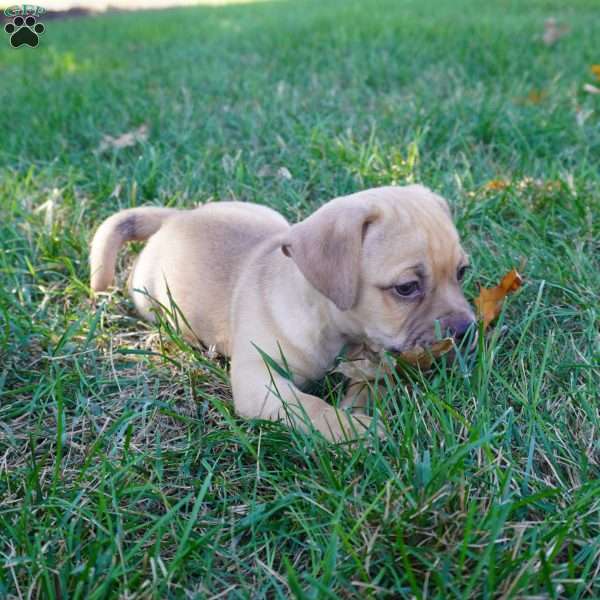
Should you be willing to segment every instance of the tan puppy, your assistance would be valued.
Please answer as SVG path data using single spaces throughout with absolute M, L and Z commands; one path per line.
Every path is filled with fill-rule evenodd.
M 332 200 L 302 222 L 292 226 L 277 212 L 262 206 L 237 202 L 210 203 L 193 210 L 142 208 L 124 210 L 108 218 L 97 231 L 91 247 L 91 287 L 96 291 L 105 290 L 113 281 L 117 250 L 126 240 L 148 240 L 130 277 L 130 291 L 140 314 L 151 321 L 154 317 L 154 299 L 166 307 L 171 305 L 169 293 L 188 323 L 183 333 L 191 342 L 215 346 L 218 352 L 231 358 L 231 375 L 235 408 L 240 416 L 282 420 L 302 426 L 308 422 L 332 441 L 351 437 L 369 427 L 370 417 L 338 411 L 321 399 L 300 391 L 307 382 L 323 377 L 345 345 L 364 342 L 376 349 L 402 350 L 434 341 L 436 319 L 443 333 L 461 338 L 475 319 L 460 286 L 467 262 L 445 200 L 420 185 L 376 188 Z M 285 357 L 291 380 L 268 368 L 258 349 L 282 364 Z

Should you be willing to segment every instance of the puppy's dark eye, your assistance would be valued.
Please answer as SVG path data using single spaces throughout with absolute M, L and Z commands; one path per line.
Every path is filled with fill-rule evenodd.
M 420 291 L 420 285 L 418 281 L 413 281 L 393 287 L 396 294 L 402 297 L 411 297 L 417 295 Z
M 463 280 L 465 275 L 467 271 L 470 267 L 467 265 L 458 268 L 457 273 L 457 279 L 459 282 Z

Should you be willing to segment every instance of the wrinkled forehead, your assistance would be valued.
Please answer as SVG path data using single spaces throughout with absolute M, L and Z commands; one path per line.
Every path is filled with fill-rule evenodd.
M 434 197 L 417 197 L 382 203 L 382 217 L 376 220 L 367 231 L 364 248 L 365 258 L 369 260 L 374 257 L 381 266 L 399 265 L 414 266 L 424 263 L 425 268 L 441 275 L 444 271 L 454 275 L 457 265 L 465 254 L 461 247 L 459 237 L 446 206 Z

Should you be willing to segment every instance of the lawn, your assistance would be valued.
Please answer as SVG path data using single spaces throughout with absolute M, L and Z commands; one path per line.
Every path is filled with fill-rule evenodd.
M 600 96 L 584 91 L 584 83 L 598 84 L 590 65 L 600 63 L 600 8 L 596 0 L 505 0 L 485 3 L 472 0 L 327 0 L 200 7 L 49 22 L 38 48 L 14 50 L 0 31 L 0 435 L 0 597 L 15 598 L 550 598 L 600 598 L 600 393 L 598 328 L 600 277 Z M 88 284 L 88 243 L 100 220 L 120 208 L 148 204 L 190 207 L 201 201 L 235 198 L 266 204 L 296 221 L 332 197 L 382 184 L 420 181 L 447 197 L 473 265 L 465 286 L 469 298 L 522 262 L 526 285 L 508 301 L 499 322 L 471 360 L 389 381 L 377 407 L 389 431 L 389 441 L 351 448 L 265 422 L 240 420 L 231 409 L 226 362 L 189 347 L 173 329 L 141 323 L 121 290 L 92 300 Z M 146 124 L 149 138 L 129 148 L 98 150 L 104 135 L 118 136 Z M 549 47 L 541 39 L 545 19 L 552 16 L 570 28 L 568 34 Z M 333 403 L 341 396 L 340 380 L 333 375 L 321 387 Z M 122 251 L 120 284 L 140 245 Z

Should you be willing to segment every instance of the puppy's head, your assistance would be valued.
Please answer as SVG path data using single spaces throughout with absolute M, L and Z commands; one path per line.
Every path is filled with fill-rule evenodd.
M 419 345 L 428 346 L 434 341 L 439 330 L 442 336 L 451 335 L 459 342 L 475 322 L 473 312 L 463 294 L 461 284 L 468 262 L 444 199 L 422 186 L 376 188 L 333 200 L 322 207 L 307 219 L 293 226 L 283 243 L 283 253 L 292 258 L 310 284 L 338 308 L 333 314 L 339 326 L 349 335 L 380 349 L 400 351 Z

